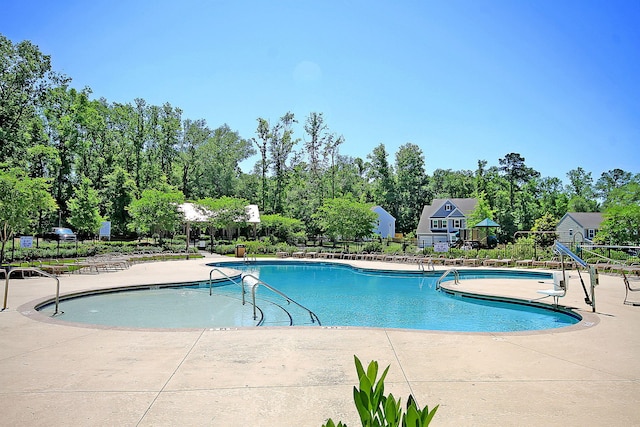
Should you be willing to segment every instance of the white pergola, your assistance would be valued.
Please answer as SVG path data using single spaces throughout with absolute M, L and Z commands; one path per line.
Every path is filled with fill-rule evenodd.
M 186 224 L 186 245 L 187 259 L 189 259 L 189 255 L 190 233 L 191 223 L 204 223 L 208 221 L 209 217 L 204 209 L 200 207 L 198 207 L 192 203 L 187 202 L 179 205 L 178 208 L 184 215 L 184 220 Z
M 186 233 L 187 241 L 186 245 L 187 255 L 187 259 L 189 256 L 189 248 L 191 223 L 207 223 L 211 215 L 207 210 L 192 203 L 187 202 L 179 205 L 178 208 L 183 214 L 186 225 Z M 257 205 L 247 205 L 245 209 L 247 216 L 246 222 L 253 225 L 254 236 L 255 238 L 257 224 L 260 223 L 260 213 Z

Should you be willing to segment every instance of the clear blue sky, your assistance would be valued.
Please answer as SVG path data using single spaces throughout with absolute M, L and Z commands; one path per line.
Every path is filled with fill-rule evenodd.
M 290 110 L 300 121 L 296 136 L 303 138 L 302 124 L 310 112 L 322 112 L 331 131 L 345 137 L 340 153 L 363 158 L 382 142 L 393 164 L 398 147 L 410 141 L 423 149 L 428 174 L 437 168 L 474 170 L 480 158 L 495 166 L 509 152 L 519 152 L 540 174 L 565 179 L 568 171 L 581 166 L 597 180 L 602 172 L 617 168 L 640 173 L 640 0 L 545 0 L 327 1 L 177 1 L 14 1 L 0 0 L 0 32 L 16 43 L 27 38 L 52 57 L 54 69 L 71 77 L 74 88 L 91 87 L 95 98 L 104 97 L 110 102 L 132 102 L 137 96 L 158 105 L 168 102 L 184 111 L 183 118 L 205 119 L 212 129 L 226 123 L 244 138 L 254 137 L 258 116 L 273 122 Z

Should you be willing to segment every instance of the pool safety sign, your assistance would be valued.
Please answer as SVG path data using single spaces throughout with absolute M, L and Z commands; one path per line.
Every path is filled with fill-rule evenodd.
M 434 242 L 434 252 L 448 252 L 449 250 L 449 243 L 447 242 Z
M 99 238 L 103 238 L 104 237 L 108 239 L 110 239 L 110 235 L 111 223 L 110 221 L 106 221 L 102 222 L 101 227 L 99 231 Z
M 20 239 L 20 247 L 25 248 L 32 248 L 33 242 L 33 237 L 31 236 L 21 236 Z

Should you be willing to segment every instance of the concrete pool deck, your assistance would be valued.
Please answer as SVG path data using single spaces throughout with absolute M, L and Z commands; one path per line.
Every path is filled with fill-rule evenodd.
M 631 426 L 640 424 L 640 307 L 623 305 L 624 285 L 620 276 L 600 275 L 595 315 L 584 302 L 584 295 L 576 272 L 570 273 L 568 294 L 560 303 L 574 307 L 589 320 L 576 326 L 549 331 L 521 333 L 457 333 L 383 329 L 323 327 L 166 330 L 133 330 L 72 326 L 52 321 L 42 321 L 32 311 L 33 301 L 54 295 L 54 282 L 47 278 L 11 279 L 7 310 L 0 312 L 0 397 L 2 404 L 0 425 L 145 426 L 201 425 L 224 426 L 319 426 L 329 418 L 354 426 L 361 425 L 351 395 L 357 380 L 352 356 L 357 355 L 365 364 L 376 359 L 382 368 L 391 365 L 384 387 L 404 402 L 411 393 L 420 405 L 440 405 L 432 426 L 591 426 L 602 425 Z M 210 269 L 204 263 L 232 259 L 208 257 L 204 259 L 136 264 L 123 271 L 93 275 L 78 274 L 60 276 L 61 294 L 105 287 L 207 279 Z M 547 287 L 531 280 L 480 279 L 463 281 L 458 287 L 471 291 L 531 299 L 540 297 L 535 290 Z M 413 265 L 367 261 L 346 261 L 356 266 L 416 270 Z

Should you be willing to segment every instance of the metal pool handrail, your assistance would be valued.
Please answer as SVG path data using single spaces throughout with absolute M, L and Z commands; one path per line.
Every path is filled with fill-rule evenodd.
M 55 309 L 54 316 L 58 314 L 59 312 L 58 308 L 59 304 L 59 293 L 60 283 L 58 278 L 54 275 L 48 273 L 36 268 L 30 267 L 18 267 L 5 270 L 5 286 L 3 311 L 7 309 L 8 290 L 9 286 L 9 280 L 11 276 L 14 272 L 24 272 L 28 271 L 35 272 L 43 276 L 53 278 L 56 282 Z
M 441 285 L 442 282 L 445 277 L 451 273 L 453 273 L 454 277 L 454 282 L 455 284 L 459 284 L 459 274 L 457 270 L 455 269 L 448 269 L 440 276 L 436 283 L 436 290 L 440 289 Z
M 314 312 L 300 304 L 283 293 L 255 276 L 251 274 L 245 274 L 242 278 L 242 284 L 244 290 L 244 283 L 246 278 L 251 278 L 256 281 L 251 285 L 253 308 L 254 320 L 258 319 L 257 318 L 256 309 L 256 299 L 255 294 L 257 286 L 261 285 L 267 288 L 273 292 L 281 296 L 289 303 L 293 302 L 296 305 L 309 313 L 312 323 L 316 323 L 314 322 L 317 321 L 318 325 L 321 326 L 320 320 Z
M 210 297 L 212 294 L 212 274 L 215 270 L 216 271 L 223 275 L 226 279 L 237 285 L 241 287 L 242 291 L 242 300 L 243 306 L 245 303 L 245 290 L 243 285 L 239 283 L 234 280 L 221 270 L 217 268 L 212 268 L 214 269 L 210 270 L 209 277 L 209 285 Z
M 434 271 L 435 271 L 435 268 L 432 260 L 430 259 L 429 259 L 426 261 L 427 265 L 427 270 Z M 418 268 L 423 271 L 427 271 L 425 269 L 424 263 L 425 265 L 425 260 L 423 259 L 419 259 L 418 262 Z

